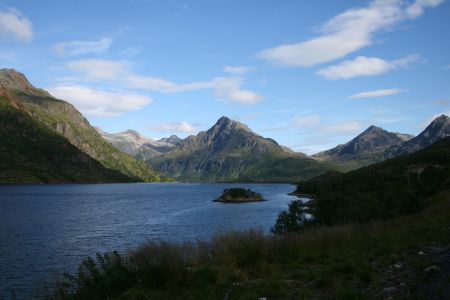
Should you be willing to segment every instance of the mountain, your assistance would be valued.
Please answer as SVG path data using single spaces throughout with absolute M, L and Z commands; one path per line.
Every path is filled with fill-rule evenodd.
M 149 164 L 158 171 L 182 181 L 294 181 L 318 175 L 330 169 L 328 165 L 314 160 L 301 153 L 296 153 L 281 146 L 272 139 L 265 138 L 255 133 L 245 125 L 226 117 L 222 117 L 210 129 L 188 137 L 180 142 L 173 149 L 166 153 L 148 160 Z
M 135 130 L 128 130 L 113 134 L 104 132 L 100 128 L 96 128 L 103 138 L 119 150 L 133 156 L 139 160 L 147 160 L 153 157 L 167 152 L 178 144 L 182 140 L 175 135 L 156 141 L 143 136 Z
M 313 207 L 316 221 L 320 223 L 331 224 L 355 222 L 365 222 L 375 219 L 383 219 L 415 212 L 435 202 L 439 193 L 450 190 L 450 137 L 446 137 L 427 147 L 411 154 L 407 154 L 343 174 L 335 172 L 319 176 L 313 179 L 299 184 L 296 193 L 305 193 L 314 195 Z M 440 117 L 437 124 L 432 124 L 431 129 L 437 129 L 436 125 L 441 125 L 446 122 L 445 118 Z
M 371 126 L 346 144 L 339 145 L 332 149 L 313 155 L 312 157 L 321 161 L 332 161 L 338 163 L 345 163 L 349 165 L 362 166 L 377 162 L 384 160 L 384 152 L 391 146 L 398 145 L 411 138 L 412 136 L 404 134 L 394 133 L 385 130 L 379 127 Z
M 441 115 L 432 121 L 418 136 L 407 141 L 401 144 L 393 146 L 386 150 L 385 157 L 388 158 L 396 157 L 402 155 L 412 153 L 427 147 L 444 138 L 450 136 L 450 118 L 445 115 Z
M 132 178 L 114 170 L 110 170 L 74 146 L 65 138 L 49 129 L 42 123 L 33 119 L 30 115 L 19 109 L 4 96 L 0 96 L 0 183 L 65 183 L 70 182 L 87 183 L 110 182 L 135 182 L 139 178 Z
M 117 171 L 128 177 L 134 178 L 141 181 L 159 181 L 163 179 L 158 173 L 152 170 L 149 166 L 118 150 L 103 139 L 100 135 L 89 123 L 78 110 L 75 109 L 71 104 L 53 97 L 46 91 L 34 87 L 23 74 L 11 69 L 0 69 L 0 95 L 7 99 L 11 106 L 31 117 L 34 121 L 46 127 L 51 132 L 55 133 L 67 139 L 70 143 L 93 159 L 99 162 L 106 168 Z

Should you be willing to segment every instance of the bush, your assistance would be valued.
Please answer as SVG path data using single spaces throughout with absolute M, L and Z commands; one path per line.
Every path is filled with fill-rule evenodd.
M 271 232 L 275 234 L 283 234 L 287 233 L 296 232 L 300 230 L 306 221 L 304 207 L 303 203 L 299 200 L 295 200 L 290 203 L 287 211 L 282 211 L 278 216 L 275 225 L 271 228 Z

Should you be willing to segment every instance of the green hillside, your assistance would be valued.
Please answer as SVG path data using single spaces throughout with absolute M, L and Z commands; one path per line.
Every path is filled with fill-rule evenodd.
M 28 114 L 34 119 L 45 125 L 48 129 L 63 136 L 73 145 L 94 159 L 98 161 L 105 167 L 109 169 L 115 170 L 129 177 L 137 178 L 141 181 L 156 181 L 167 180 L 167 177 L 161 175 L 153 170 L 146 164 L 137 160 L 131 156 L 120 151 L 104 140 L 100 135 L 89 123 L 78 110 L 77 110 L 70 104 L 64 101 L 56 99 L 43 90 L 36 88 L 30 84 L 23 74 L 19 73 L 14 70 L 6 69 L 0 70 L 0 94 L 6 96 L 10 102 L 15 104 L 17 108 Z
M 51 131 L 47 127 L 11 105 L 5 98 L 0 96 L 0 182 L 17 183 L 56 183 L 73 182 L 84 183 L 107 182 L 131 182 L 140 180 L 107 168 L 81 151 L 71 144 L 63 137 Z

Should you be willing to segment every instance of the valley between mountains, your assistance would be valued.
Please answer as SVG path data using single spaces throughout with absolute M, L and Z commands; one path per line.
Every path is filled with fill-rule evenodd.
M 57 99 L 44 90 L 34 87 L 23 74 L 11 69 L 1 69 L 0 74 L 0 155 L 0 181 L 8 183 L 31 182 L 139 182 L 169 181 L 200 182 L 293 182 L 310 179 L 330 171 L 348 171 L 421 150 L 450 135 L 450 118 L 442 114 L 434 120 L 417 136 L 387 131 L 379 127 L 371 126 L 350 141 L 332 149 L 309 156 L 280 145 L 274 140 L 257 134 L 246 125 L 223 116 L 209 129 L 182 139 L 175 135 L 158 140 L 152 140 L 131 129 L 120 133 L 107 133 L 98 128 L 94 128 L 78 110 L 66 101 Z

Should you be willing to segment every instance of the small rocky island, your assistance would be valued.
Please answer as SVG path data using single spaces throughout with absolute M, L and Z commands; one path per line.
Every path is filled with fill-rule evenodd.
M 237 188 L 232 188 L 228 189 L 225 189 L 220 197 L 214 200 L 215 202 L 232 203 L 236 203 L 255 202 L 264 201 L 263 196 L 259 193 L 249 190 L 251 189 Z

